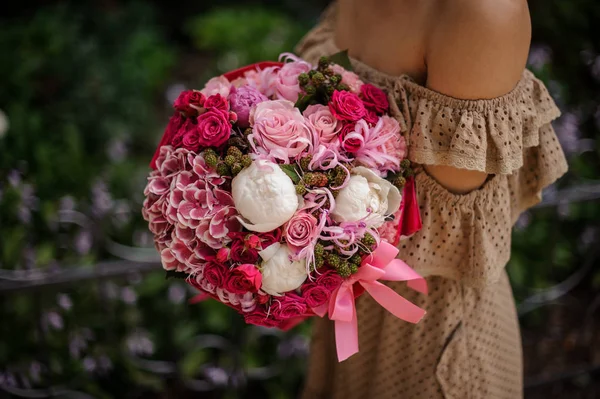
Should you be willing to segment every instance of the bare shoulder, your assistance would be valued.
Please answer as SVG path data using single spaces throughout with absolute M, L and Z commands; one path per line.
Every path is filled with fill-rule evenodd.
M 426 59 L 428 75 L 427 84 L 432 89 L 457 98 L 474 99 L 492 98 L 504 94 L 514 88 L 521 76 L 526 63 L 531 37 L 531 26 L 527 0 L 441 0 L 439 6 L 436 23 L 428 40 Z

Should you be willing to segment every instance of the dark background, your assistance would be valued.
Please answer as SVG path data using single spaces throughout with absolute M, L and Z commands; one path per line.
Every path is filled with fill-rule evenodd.
M 273 58 L 290 49 L 313 24 L 328 1 L 180 1 L 143 2 L 113 1 L 22 1 L 3 6 L 0 26 L 0 397 L 143 398 L 294 398 L 301 387 L 307 351 L 309 324 L 287 333 L 245 326 L 239 317 L 217 302 L 187 305 L 193 293 L 181 282 L 166 282 L 140 211 L 147 165 L 165 125 L 173 99 L 184 88 L 201 87 L 206 78 L 250 62 Z M 600 398 L 600 140 L 600 3 L 596 0 L 530 0 L 534 35 L 528 66 L 545 81 L 564 114 L 554 125 L 569 159 L 570 173 L 544 193 L 544 203 L 522 215 L 513 233 L 513 256 L 508 268 L 519 307 L 524 346 L 527 398 Z

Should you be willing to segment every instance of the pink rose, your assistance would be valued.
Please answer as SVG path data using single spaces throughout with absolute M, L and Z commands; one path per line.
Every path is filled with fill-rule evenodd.
M 230 271 L 228 280 L 225 287 L 227 291 L 237 294 L 244 294 L 248 292 L 256 292 L 260 289 L 262 282 L 262 276 L 260 272 L 254 264 L 243 264 L 236 267 Z
M 226 98 L 221 95 L 217 93 L 207 98 L 203 106 L 209 111 L 213 110 L 214 111 L 220 111 L 228 114 L 229 108 L 229 104 Z
M 237 114 L 238 120 L 238 125 L 243 128 L 247 128 L 249 124 L 250 111 L 252 107 L 261 102 L 268 100 L 266 96 L 261 93 L 255 88 L 248 85 L 245 85 L 238 88 L 232 88 L 229 95 L 229 100 L 231 104 L 231 109 Z
M 259 326 L 266 327 L 274 327 L 278 325 L 279 321 L 274 319 L 267 315 L 266 311 L 260 307 L 257 307 L 255 310 L 249 313 L 244 313 L 244 318 L 246 323 Z
M 320 104 L 309 105 L 303 113 L 304 116 L 312 127 L 315 134 L 315 138 L 319 138 L 319 141 L 323 143 L 329 143 L 335 141 L 341 128 L 341 126 L 333 115 L 328 107 Z
M 357 121 L 366 115 L 366 110 L 364 105 L 360 99 L 356 94 L 346 91 L 340 91 L 336 90 L 333 94 L 329 106 L 332 113 L 338 120 L 351 121 Z
M 303 248 L 311 245 L 318 233 L 317 228 L 317 219 L 312 214 L 305 212 L 299 212 L 290 219 L 285 226 L 284 231 L 284 235 L 288 244 L 293 250 L 298 251 Z
M 198 143 L 203 146 L 213 146 L 218 147 L 225 143 L 229 139 L 232 126 L 228 120 L 228 116 L 222 112 L 213 110 L 200 115 L 197 119 Z
M 279 320 L 286 320 L 295 317 L 300 316 L 306 313 L 307 309 L 306 305 L 301 297 L 295 294 L 291 293 L 287 293 L 286 295 L 279 297 L 273 303 L 271 310 L 274 317 Z
M 275 82 L 276 95 L 278 99 L 285 99 L 293 102 L 297 101 L 298 97 L 302 90 L 299 85 L 298 80 L 298 75 L 302 73 L 308 73 L 312 68 L 309 63 L 302 61 L 288 62 L 278 71 Z
M 360 93 L 363 82 L 360 80 L 359 76 L 352 72 L 346 70 L 342 67 L 336 64 L 332 65 L 332 69 L 335 74 L 339 74 L 342 78 L 341 82 L 347 85 L 353 93 L 358 94 Z
M 309 283 L 302 286 L 302 295 L 306 302 L 307 306 L 311 308 L 315 308 L 326 303 L 330 299 L 331 292 L 324 287 L 313 283 Z
M 184 114 L 188 117 L 193 117 L 197 115 L 200 108 L 203 107 L 206 97 L 201 92 L 194 90 L 186 90 L 182 91 L 174 103 L 174 108 L 178 111 Z
M 249 138 L 251 143 L 255 145 L 254 140 L 259 147 L 257 151 L 261 152 L 260 150 L 273 157 L 287 162 L 290 158 L 294 158 L 307 150 L 312 145 L 313 139 L 313 133 L 310 127 L 306 123 L 298 108 L 295 108 L 292 102 L 285 100 L 277 100 L 273 101 L 265 101 L 258 104 L 251 110 L 250 117 L 250 123 L 253 127 L 253 132 Z
M 214 262 L 207 262 L 204 267 L 203 274 L 203 279 L 215 287 L 222 287 L 225 281 L 225 277 L 228 271 L 226 267 L 218 263 Z
M 333 270 L 328 270 L 320 275 L 316 280 L 316 284 L 323 287 L 328 291 L 331 292 L 338 288 L 342 284 L 343 280 L 341 276 L 337 272 Z
M 367 113 L 364 118 L 365 121 L 371 125 L 376 125 L 379 120 L 379 116 L 372 110 L 371 109 L 367 109 Z
M 201 91 L 206 97 L 211 96 L 215 94 L 219 94 L 226 98 L 229 94 L 231 83 L 223 76 L 218 76 L 220 77 L 215 77 L 209 80 Z
M 382 90 L 371 84 L 363 84 L 360 91 L 361 92 L 360 97 L 361 97 L 366 108 L 375 112 L 376 114 L 381 115 L 389 110 L 389 102 L 386 93 Z

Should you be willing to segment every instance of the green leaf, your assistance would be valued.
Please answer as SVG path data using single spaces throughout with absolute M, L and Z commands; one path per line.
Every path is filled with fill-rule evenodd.
M 299 183 L 300 181 L 300 177 L 296 171 L 295 166 L 293 165 L 289 165 L 285 164 L 287 165 L 279 165 L 280 167 L 293 182 L 295 184 Z
M 188 274 L 184 272 L 179 272 L 172 270 L 167 270 L 166 273 L 165 279 L 175 278 L 180 279 L 185 279 L 189 277 L 189 274 Z
M 339 65 L 345 69 L 349 71 L 353 71 L 352 65 L 350 59 L 348 55 L 348 50 L 344 50 L 339 52 L 328 57 L 329 61 Z

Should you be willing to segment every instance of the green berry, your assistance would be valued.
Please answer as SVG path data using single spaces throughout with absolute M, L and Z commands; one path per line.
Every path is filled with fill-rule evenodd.
M 316 87 L 312 85 L 306 85 L 304 88 L 305 93 L 311 95 L 316 93 Z
M 309 81 L 310 79 L 308 74 L 306 73 L 300 73 L 302 74 L 298 75 L 298 81 L 301 86 L 306 85 Z
M 312 78 L 312 81 L 315 86 L 318 86 L 325 82 L 325 76 L 320 72 L 318 72 L 314 74 Z
M 351 257 L 350 257 L 348 261 L 352 264 L 359 265 L 362 263 L 362 258 L 359 254 L 355 254 Z
M 241 158 L 243 155 L 242 151 L 238 148 L 234 146 L 228 147 L 227 154 L 232 156 L 237 160 L 241 159 Z
M 241 157 L 241 162 L 242 166 L 247 167 L 249 167 L 252 163 L 252 159 L 250 155 L 246 154 Z
M 339 85 L 338 83 L 337 90 L 342 91 L 348 91 L 350 90 L 349 86 L 343 83 L 340 83 Z
M 219 163 L 216 168 L 217 172 L 220 176 L 231 176 L 231 171 L 228 165 L 224 163 Z
M 406 177 L 410 177 L 414 176 L 414 170 L 412 169 L 406 169 L 404 173 Z
M 358 270 L 358 265 L 351 263 L 349 265 L 351 275 L 352 274 L 353 274 L 357 272 Z
M 319 243 L 318 242 L 315 246 L 314 250 L 315 256 L 319 257 L 323 257 L 325 253 L 325 250 L 323 245 Z
M 247 136 L 251 134 L 252 132 L 252 128 L 246 128 L 243 133 L 245 137 L 246 136 Z
M 333 71 L 332 69 L 328 67 L 329 68 L 324 69 L 323 71 L 324 75 L 330 77 L 334 75 Z
M 308 73 L 309 78 L 312 78 L 317 71 L 315 70 L 310 70 Z
M 329 65 L 330 64 L 328 58 L 324 56 L 322 57 L 320 57 L 318 63 L 318 67 L 322 69 L 326 69 Z
M 376 243 L 376 241 L 374 237 L 369 233 L 365 233 L 365 234 L 361 241 L 367 248 L 371 249 Z
M 299 195 L 303 195 L 307 192 L 306 187 L 303 183 L 298 183 L 300 184 L 295 185 L 296 193 Z
M 338 74 L 337 74 L 330 77 L 329 80 L 332 84 L 336 85 L 341 82 L 342 76 Z
M 399 176 L 394 182 L 397 187 L 403 187 L 406 183 L 406 179 L 404 177 L 400 176 Z
M 303 157 L 299 162 L 300 168 L 304 171 L 309 171 L 309 165 L 312 160 L 312 156 L 310 154 L 309 156 Z
M 346 261 L 345 263 L 344 261 L 340 263 L 338 267 L 336 267 L 336 270 L 341 277 L 346 278 L 347 278 L 352 274 L 350 265 Z
M 315 268 L 317 269 L 319 269 L 324 266 L 325 260 L 323 257 L 315 257 Z
M 218 163 L 219 160 L 216 154 L 214 153 L 207 153 L 205 150 L 204 157 L 205 161 L 208 166 L 212 168 L 216 167 Z
M 334 93 L 335 89 L 336 88 L 330 85 L 326 85 L 325 88 L 325 90 L 328 95 L 332 95 Z
M 403 159 L 400 163 L 400 165 L 402 169 L 406 169 L 410 167 L 411 163 L 408 159 Z
M 232 166 L 237 162 L 236 158 L 232 155 L 226 155 L 224 159 L 225 164 L 231 167 Z

